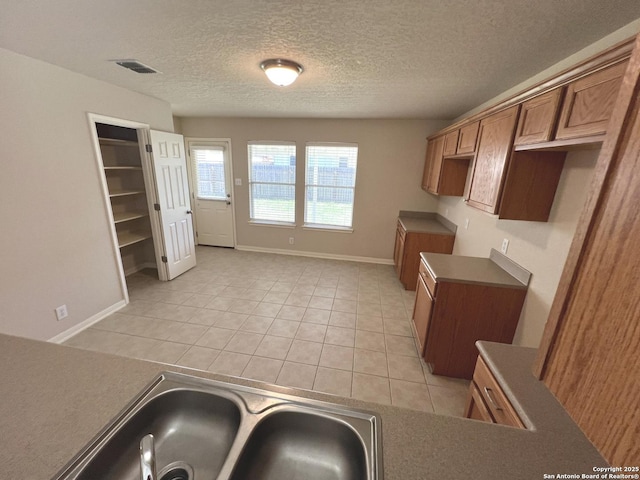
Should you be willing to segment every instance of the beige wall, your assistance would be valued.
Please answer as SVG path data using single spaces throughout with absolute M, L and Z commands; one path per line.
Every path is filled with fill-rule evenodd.
M 0 174 L 0 332 L 39 339 L 48 339 L 95 315 L 122 300 L 116 260 L 113 253 L 106 209 L 100 188 L 100 177 L 91 142 L 87 111 L 147 123 L 158 129 L 173 130 L 170 106 L 164 102 L 110 85 L 0 48 L 0 160 L 2 167 Z M 63 304 L 67 305 L 70 317 L 58 323 L 53 310 Z
M 576 226 L 579 215 L 584 203 L 596 162 L 598 151 L 570 152 L 567 158 L 548 223 L 504 220 L 467 206 L 460 197 L 442 197 L 437 211 L 458 225 L 458 229 L 453 254 L 487 257 L 492 247 L 499 251 L 504 238 L 510 239 L 507 256 L 531 272 L 532 276 L 525 303 L 514 341 L 515 344 L 534 347 L 538 346 Z M 468 229 L 464 228 L 466 218 L 470 220 Z
M 316 253 L 332 256 L 364 257 L 390 262 L 393 252 L 396 219 L 399 210 L 435 211 L 438 200 L 421 190 L 420 181 L 424 164 L 425 136 L 444 125 L 442 121 L 410 120 L 345 120 L 238 118 L 180 118 L 181 131 L 187 137 L 231 138 L 234 176 L 242 180 L 242 186 L 234 188 L 236 222 L 237 226 L 237 244 L 241 247 Z M 302 228 L 304 213 L 304 151 L 306 142 L 312 141 L 358 143 L 359 147 L 354 216 L 353 233 L 314 231 Z M 249 214 L 247 142 L 254 140 L 296 141 L 298 162 L 297 175 L 296 206 L 297 226 L 293 228 L 258 226 L 248 223 Z M 295 237 L 295 245 L 289 245 L 288 237 Z

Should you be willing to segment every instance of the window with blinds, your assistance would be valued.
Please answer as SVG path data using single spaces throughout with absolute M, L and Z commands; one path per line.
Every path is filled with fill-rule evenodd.
M 196 195 L 198 199 L 211 200 L 226 200 L 225 172 L 224 171 L 224 152 L 223 147 L 211 146 L 193 146 L 191 150 L 192 161 L 195 167 L 196 179 Z
M 311 143 L 306 145 L 305 204 L 305 225 L 351 228 L 353 223 L 353 211 L 358 149 L 357 144 L 329 144 Z
M 250 220 L 255 221 L 295 223 L 295 192 L 296 170 L 296 148 L 295 143 L 285 143 L 249 142 L 248 147 L 249 170 Z

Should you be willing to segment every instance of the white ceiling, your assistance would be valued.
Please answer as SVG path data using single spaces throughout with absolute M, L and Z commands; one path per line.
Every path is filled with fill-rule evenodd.
M 355 118 L 453 118 L 640 17 L 640 0 L 225 0 L 0 0 L 0 47 L 170 102 L 176 115 Z M 271 85 L 258 67 L 262 60 L 277 57 L 291 59 L 303 64 L 305 71 L 294 85 L 283 89 Z M 113 59 L 136 59 L 162 72 L 155 75 L 139 75 L 108 62 Z

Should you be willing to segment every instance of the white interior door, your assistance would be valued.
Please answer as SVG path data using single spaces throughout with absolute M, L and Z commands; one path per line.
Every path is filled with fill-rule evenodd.
M 161 228 L 163 233 L 168 279 L 173 279 L 196 265 L 195 244 L 189 198 L 188 177 L 184 147 L 184 140 L 182 135 L 150 130 L 153 164 L 156 180 Z
M 189 142 L 190 157 L 192 164 L 196 224 L 198 243 L 204 245 L 227 247 L 234 247 L 234 222 L 233 217 L 230 157 L 227 145 L 214 143 Z

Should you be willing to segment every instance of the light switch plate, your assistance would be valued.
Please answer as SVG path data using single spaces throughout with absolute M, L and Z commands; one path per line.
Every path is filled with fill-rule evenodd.
M 509 242 L 510 241 L 506 238 L 504 238 L 502 244 L 501 248 L 501 252 L 506 255 L 507 253 Z
M 235 178 L 235 182 L 234 180 L 235 186 L 240 186 L 242 185 L 242 181 L 241 178 Z

